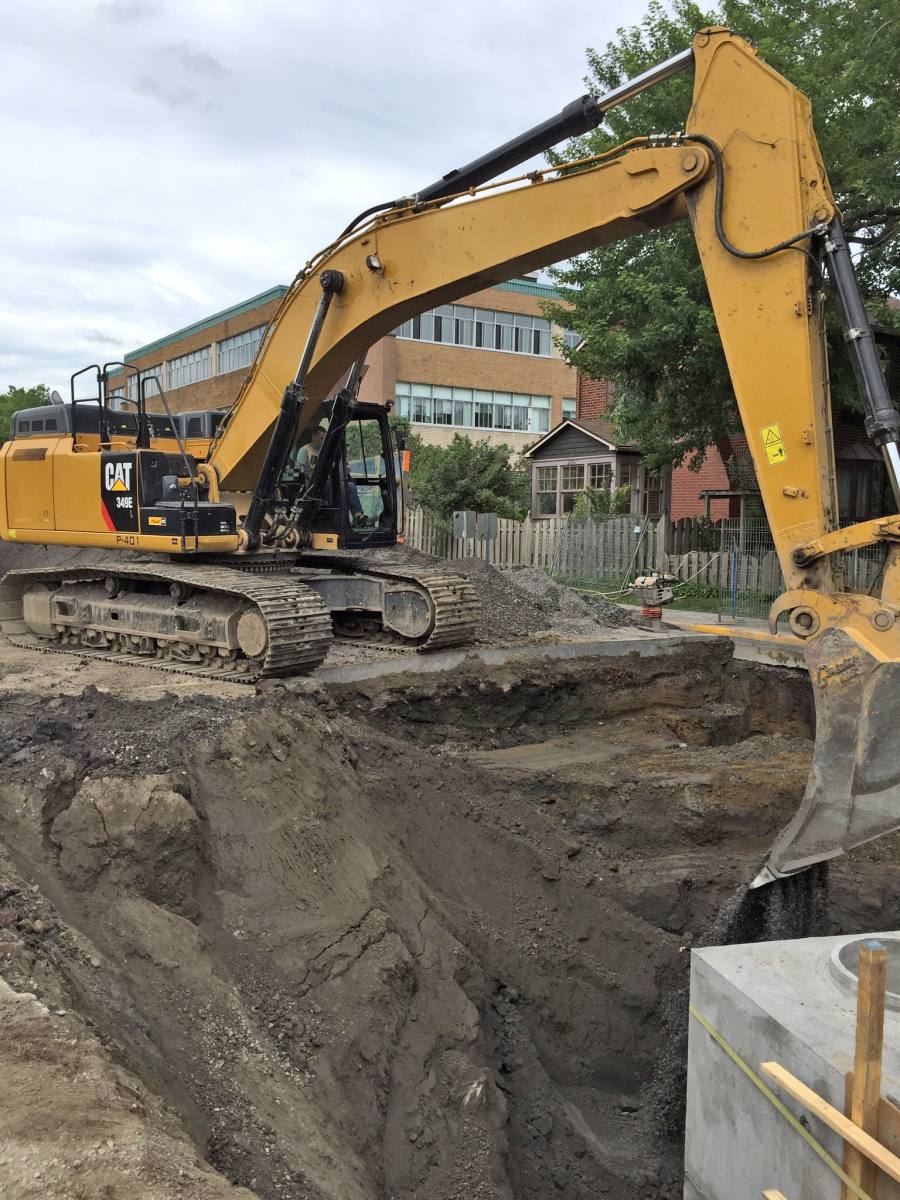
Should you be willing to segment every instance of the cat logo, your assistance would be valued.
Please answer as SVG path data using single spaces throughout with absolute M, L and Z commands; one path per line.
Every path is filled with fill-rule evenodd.
M 131 492 L 131 475 L 133 462 L 109 462 L 105 463 L 104 478 L 105 490 L 109 492 Z

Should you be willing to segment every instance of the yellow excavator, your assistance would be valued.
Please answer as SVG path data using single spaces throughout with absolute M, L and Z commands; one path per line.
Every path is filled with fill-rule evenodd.
M 7 540 L 118 550 L 100 566 L 12 571 L 1 586 L 0 621 L 10 640 L 51 649 L 123 655 L 182 669 L 243 671 L 246 678 L 311 670 L 326 652 L 333 625 L 387 630 L 420 646 L 450 644 L 469 635 L 475 603 L 469 584 L 434 572 L 416 572 L 348 551 L 394 544 L 399 523 L 396 454 L 385 406 L 359 403 L 357 391 L 367 348 L 416 313 L 604 244 L 689 218 L 693 229 L 761 492 L 789 590 L 771 608 L 771 626 L 783 618 L 803 643 L 817 702 L 817 734 L 811 778 L 799 813 L 775 846 L 758 882 L 790 874 L 900 826 L 900 757 L 895 744 L 900 684 L 900 516 L 840 527 L 823 322 L 823 272 L 831 277 L 873 443 L 880 448 L 900 508 L 900 419 L 892 406 L 813 128 L 809 101 L 729 30 L 712 26 L 699 32 L 691 47 L 603 97 L 581 97 L 549 120 L 410 197 L 367 209 L 298 275 L 267 331 L 243 390 L 207 445 L 188 453 L 173 421 L 164 429 L 145 403 L 157 380 L 139 380 L 139 406 L 130 426 L 110 410 L 104 391 L 90 408 L 73 399 L 55 430 L 14 438 L 0 449 L 0 536 Z M 498 174 L 599 123 L 608 109 L 692 65 L 694 99 L 683 132 L 638 137 L 602 155 L 496 183 Z M 843 588 L 842 554 L 876 544 L 885 550 L 878 594 L 855 594 Z M 315 456 L 308 452 L 317 426 L 325 433 Z

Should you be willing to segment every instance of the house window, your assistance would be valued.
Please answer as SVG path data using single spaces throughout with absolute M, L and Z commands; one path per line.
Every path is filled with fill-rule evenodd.
M 250 366 L 254 358 L 266 327 L 262 325 L 217 342 L 217 374 L 223 374 Z
M 548 467 L 538 467 L 536 471 L 536 482 L 537 514 L 555 516 L 557 511 L 557 481 L 558 469 L 555 465 Z
M 633 460 L 620 460 L 618 466 L 618 486 L 628 485 L 634 491 L 636 487 L 638 466 L 637 462 Z
M 582 464 L 562 466 L 561 471 L 561 505 L 563 514 L 571 512 L 577 493 L 584 490 L 584 468 Z
M 644 488 L 642 499 L 643 515 L 652 519 L 656 519 L 660 517 L 662 509 L 662 481 L 660 473 L 647 471 L 645 475 Z
M 590 488 L 598 490 L 602 489 L 608 491 L 612 489 L 612 463 L 594 463 L 589 465 L 589 484 Z
M 550 430 L 550 397 L 402 382 L 397 382 L 395 391 L 398 415 L 409 419 L 416 424 L 432 424 L 465 429 L 492 429 L 524 433 L 543 433 Z
M 210 378 L 211 374 L 211 346 L 207 345 L 198 350 L 171 360 L 167 363 L 168 371 L 168 386 L 171 390 Z
M 577 401 L 573 398 L 563 398 L 562 403 L 562 419 L 567 420 L 575 418 L 577 414 Z
M 582 340 L 581 334 L 573 330 L 564 330 L 563 339 L 564 346 L 568 349 L 574 349 L 579 345 Z
M 551 323 L 542 317 L 489 310 L 463 305 L 443 305 L 404 322 L 394 330 L 395 337 L 545 357 L 551 356 Z

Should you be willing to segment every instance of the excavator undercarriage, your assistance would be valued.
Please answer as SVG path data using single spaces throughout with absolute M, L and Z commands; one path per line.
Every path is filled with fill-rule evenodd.
M 104 658 L 185 673 L 224 676 L 248 683 L 267 677 L 306 674 L 320 665 L 327 655 L 334 636 L 419 650 L 434 649 L 472 640 L 479 604 L 472 584 L 462 576 L 398 566 L 365 557 L 317 558 L 276 557 L 246 560 L 246 570 L 234 565 L 143 560 L 124 564 L 120 558 L 99 557 L 89 565 L 65 570 L 48 568 L 11 571 L 0 585 L 0 628 L 12 644 L 38 650 Z

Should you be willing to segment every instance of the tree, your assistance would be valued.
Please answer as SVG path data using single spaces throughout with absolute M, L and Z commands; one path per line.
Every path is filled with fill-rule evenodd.
M 5 393 L 0 394 L 0 443 L 8 439 L 10 435 L 10 421 L 13 414 L 20 410 L 51 403 L 49 390 L 45 385 L 41 384 L 28 388 L 9 386 Z
M 900 240 L 893 236 L 900 220 L 900 13 L 894 0 L 720 0 L 718 7 L 705 10 L 690 0 L 672 0 L 671 10 L 654 0 L 639 25 L 618 31 L 618 40 L 599 53 L 588 49 L 589 89 L 599 95 L 687 46 L 696 30 L 707 24 L 724 24 L 754 43 L 764 59 L 811 98 L 820 144 L 838 204 L 859 259 L 857 267 L 864 292 L 873 302 L 874 315 L 885 323 L 900 324 L 883 305 L 888 295 L 900 291 Z M 576 354 L 565 354 L 585 375 L 612 380 L 616 398 L 612 416 L 622 436 L 642 447 L 649 465 L 660 468 L 688 459 L 699 465 L 704 448 L 741 426 L 692 234 L 687 223 L 589 252 L 554 274 L 573 310 L 554 305 L 552 316 L 587 339 Z M 689 109 L 692 82 L 688 71 L 612 110 L 601 129 L 569 143 L 559 162 L 609 149 L 635 135 L 680 128 Z M 828 319 L 833 392 L 838 402 L 855 406 L 851 375 L 834 317 Z
M 453 512 L 466 509 L 478 512 L 496 512 L 499 516 L 522 519 L 530 504 L 530 474 L 528 469 L 512 465 L 512 450 L 505 444 L 495 446 L 455 434 L 449 446 L 426 445 L 414 436 L 411 447 L 410 489 L 412 498 L 446 526 Z

